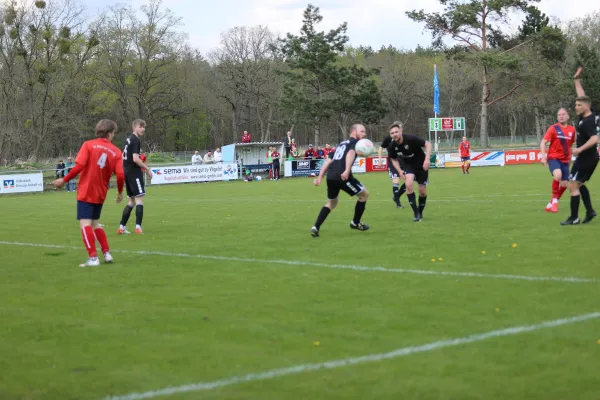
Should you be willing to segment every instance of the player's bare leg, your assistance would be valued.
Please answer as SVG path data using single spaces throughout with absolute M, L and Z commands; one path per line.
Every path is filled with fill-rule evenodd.
M 470 168 L 471 164 L 470 161 L 466 161 L 466 174 L 470 174 Z
M 414 181 L 415 177 L 414 174 L 407 174 L 405 180 L 407 196 L 408 199 L 414 214 L 414 222 L 420 222 L 422 218 L 420 213 L 418 207 L 414 190 Z
M 362 223 L 361 219 L 366 207 L 366 203 L 369 197 L 369 193 L 366 188 L 362 188 L 364 189 L 358 194 L 358 199 L 355 208 L 355 212 L 354 217 L 350 225 L 351 229 L 355 229 L 363 231 L 367 231 L 370 227 Z
M 321 226 L 331 211 L 338 205 L 339 199 L 338 198 L 334 199 L 328 199 L 328 200 L 325 206 L 323 206 L 318 216 L 314 226 L 311 229 L 311 236 L 318 237 L 319 235 L 320 226 Z
M 88 219 L 80 219 L 80 227 L 81 229 L 83 242 L 89 257 L 85 263 L 79 265 L 80 267 L 84 267 L 99 266 L 100 262 L 98 258 L 97 253 L 95 242 L 96 239 L 92 225 L 92 220 Z

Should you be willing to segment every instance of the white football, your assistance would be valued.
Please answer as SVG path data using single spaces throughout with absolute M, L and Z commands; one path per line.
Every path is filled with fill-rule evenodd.
M 358 156 L 366 157 L 374 153 L 374 146 L 372 142 L 368 139 L 361 139 L 356 143 L 355 150 Z

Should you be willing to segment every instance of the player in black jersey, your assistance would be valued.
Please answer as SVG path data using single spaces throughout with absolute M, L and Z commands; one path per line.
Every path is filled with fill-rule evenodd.
M 407 196 L 414 213 L 414 221 L 419 223 L 422 219 L 422 215 L 426 204 L 427 194 L 426 187 L 428 183 L 428 172 L 430 165 L 430 158 L 432 147 L 430 142 L 411 134 L 402 134 L 402 122 L 396 121 L 389 127 L 389 131 L 392 138 L 392 142 L 388 148 L 388 156 L 394 166 L 405 178 Z M 414 190 L 414 180 L 419 184 L 419 202 L 417 206 Z M 403 161 L 402 168 L 399 160 Z M 425 146 L 426 152 L 422 151 Z
M 127 223 L 133 208 L 136 207 L 136 234 L 143 234 L 142 225 L 144 205 L 143 198 L 145 194 L 145 187 L 143 174 L 145 170 L 149 179 L 152 179 L 152 173 L 146 164 L 140 159 L 141 149 L 141 143 L 139 138 L 144 135 L 146 123 L 140 119 L 136 119 L 132 124 L 133 133 L 126 141 L 123 151 L 123 165 L 125 173 L 125 182 L 127 195 L 129 200 L 123 211 L 122 218 L 116 234 L 129 234 L 126 228 Z
M 574 225 L 580 223 L 578 214 L 580 202 L 582 200 L 586 209 L 586 216 L 582 223 L 589 223 L 597 215 L 592 206 L 589 190 L 585 184 L 590 180 L 599 161 L 599 156 L 597 148 L 600 132 L 600 115 L 591 111 L 591 99 L 586 96 L 579 78 L 583 68 L 579 67 L 574 77 L 577 96 L 575 107 L 577 114 L 580 118 L 577 128 L 577 138 L 576 143 L 577 147 L 573 151 L 573 155 L 577 157 L 572 166 L 569 186 L 571 197 L 571 214 L 567 220 L 561 222 L 561 225 Z
M 361 218 L 365 210 L 366 204 L 369 194 L 367 190 L 352 174 L 351 169 L 356 157 L 355 146 L 358 141 L 365 137 L 365 127 L 360 124 L 354 124 L 351 129 L 350 138 L 341 142 L 333 153 L 330 153 L 323 165 L 318 177 L 314 181 L 315 186 L 319 186 L 326 173 L 327 180 L 327 194 L 328 200 L 325 206 L 321 210 L 314 225 L 311 230 L 311 235 L 318 238 L 320 228 L 323 223 L 329 214 L 336 206 L 338 202 L 338 195 L 341 190 L 352 196 L 358 195 L 358 199 L 355 208 L 354 217 L 350 224 L 350 228 L 362 231 L 368 230 L 369 226 L 362 223 Z
M 403 208 L 399 199 L 406 190 L 406 185 L 403 183 L 401 187 L 399 187 L 400 176 L 400 172 L 395 168 L 388 158 L 387 167 L 389 176 L 392 181 L 393 185 L 393 200 L 395 203 L 397 208 Z M 382 155 L 383 149 L 387 149 L 393 140 L 389 134 L 382 142 L 380 147 L 378 151 L 378 159 L 379 165 L 382 165 Z

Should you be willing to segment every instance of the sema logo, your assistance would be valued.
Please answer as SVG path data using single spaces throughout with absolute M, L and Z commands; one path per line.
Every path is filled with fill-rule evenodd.
M 15 187 L 15 181 L 13 180 L 5 180 L 4 179 L 3 184 L 4 189 L 14 189 Z
M 310 169 L 310 161 L 297 161 L 297 169 Z
M 156 175 L 162 175 L 162 172 L 161 174 L 160 169 L 152 169 L 152 173 Z

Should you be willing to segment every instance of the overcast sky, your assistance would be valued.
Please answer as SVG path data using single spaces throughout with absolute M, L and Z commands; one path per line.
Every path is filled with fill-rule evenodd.
M 175 15 L 182 18 L 181 31 L 187 33 L 191 45 L 205 54 L 219 45 L 221 33 L 236 26 L 267 25 L 272 32 L 283 34 L 290 32 L 297 34 L 302 24 L 302 14 L 308 3 L 319 7 L 324 18 L 320 26 L 320 30 L 327 30 L 338 26 L 343 22 L 348 22 L 348 34 L 352 45 L 369 45 L 377 50 L 383 45 L 390 45 L 402 49 L 414 49 L 417 45 L 428 46 L 431 41 L 430 35 L 423 32 L 423 25 L 412 22 L 405 16 L 405 12 L 417 8 L 422 8 L 428 11 L 443 11 L 437 0 L 248 0 L 163 0 L 163 7 L 169 8 Z M 576 7 L 571 2 L 563 0 L 541 0 L 537 6 L 548 15 L 558 17 L 563 21 L 582 16 L 594 10 L 600 10 L 600 1 L 587 1 L 585 7 Z M 117 3 L 128 4 L 136 9 L 149 2 L 145 0 L 84 0 L 87 10 L 92 13 Z

